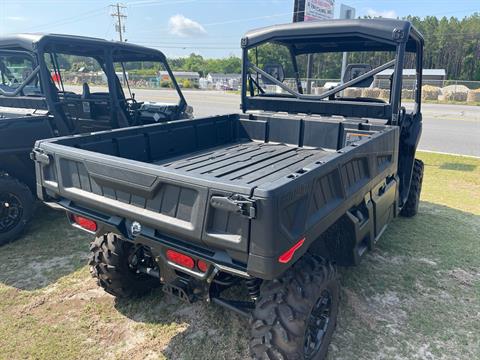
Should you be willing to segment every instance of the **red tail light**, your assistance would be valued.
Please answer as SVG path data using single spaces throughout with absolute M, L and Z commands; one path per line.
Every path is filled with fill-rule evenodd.
M 202 272 L 204 273 L 207 272 L 208 268 L 208 264 L 204 261 L 202 260 L 198 260 L 197 264 L 197 268 Z
M 190 257 L 184 254 L 177 252 L 173 250 L 167 250 L 166 255 L 167 259 L 172 262 L 183 267 L 185 267 L 191 270 L 193 270 L 195 266 L 195 262 L 194 262 L 193 258 Z
M 278 261 L 281 263 L 287 263 L 291 261 L 295 253 L 304 243 L 306 239 L 307 238 L 303 238 L 293 246 L 279 257 Z
M 97 224 L 96 222 L 92 220 L 79 215 L 73 214 L 72 213 L 71 218 L 72 222 L 84 229 L 92 232 L 96 232 L 97 228 Z

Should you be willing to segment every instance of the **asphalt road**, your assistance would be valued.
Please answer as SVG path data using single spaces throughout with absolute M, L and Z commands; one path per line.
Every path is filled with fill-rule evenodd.
M 423 150 L 460 154 L 480 157 L 480 107 L 463 105 L 423 104 L 423 132 L 419 148 Z M 216 91 L 201 91 L 185 90 L 184 94 L 188 103 L 194 107 L 194 115 L 198 117 L 238 112 L 240 101 L 239 95 Z M 154 101 L 175 102 L 175 93 L 171 90 L 140 90 L 134 90 L 138 101 Z M 406 104 L 407 108 L 413 104 Z

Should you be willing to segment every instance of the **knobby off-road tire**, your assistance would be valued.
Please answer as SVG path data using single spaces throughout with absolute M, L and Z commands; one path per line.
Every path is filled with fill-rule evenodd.
M 415 216 L 418 212 L 419 205 L 423 179 L 424 168 L 424 164 L 420 159 L 415 159 L 414 164 L 413 172 L 410 187 L 409 194 L 406 202 L 400 213 L 401 216 L 406 217 L 411 217 Z
M 335 328 L 338 313 L 339 293 L 339 286 L 335 267 L 330 263 L 312 255 L 307 254 L 284 274 L 280 279 L 265 283 L 261 290 L 261 294 L 251 319 L 252 334 L 250 344 L 251 356 L 256 359 L 280 360 L 278 359 L 298 360 L 302 359 L 317 360 L 325 358 Z M 316 333 L 322 339 L 315 344 L 311 340 L 316 338 Z
M 27 185 L 12 177 L 4 174 L 0 174 L 0 246 L 1 246 L 18 239 L 25 229 L 34 212 L 35 200 L 33 195 Z
M 116 297 L 125 298 L 138 297 L 147 294 L 153 289 L 160 286 L 159 280 L 146 274 L 137 274 L 130 266 L 130 257 L 135 247 L 133 244 L 122 240 L 112 233 L 97 238 L 90 244 L 90 254 L 89 259 L 90 271 L 93 277 L 97 279 L 97 284 L 102 287 L 105 291 Z

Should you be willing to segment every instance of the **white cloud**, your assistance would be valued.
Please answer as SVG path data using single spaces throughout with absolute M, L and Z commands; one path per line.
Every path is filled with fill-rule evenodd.
M 27 19 L 26 17 L 20 16 L 7 16 L 6 19 L 12 21 L 26 21 Z
M 367 15 L 374 18 L 378 17 L 387 18 L 397 18 L 397 15 L 395 11 L 394 10 L 380 11 L 378 11 L 370 8 L 368 9 L 367 10 Z
M 169 20 L 169 32 L 174 35 L 182 37 L 196 37 L 208 34 L 205 29 L 201 24 L 182 15 L 178 14 L 179 15 L 172 16 Z

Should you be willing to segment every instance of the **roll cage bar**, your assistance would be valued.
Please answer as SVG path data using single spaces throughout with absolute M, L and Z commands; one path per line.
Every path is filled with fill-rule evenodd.
M 363 114 L 359 117 L 370 117 L 388 120 L 388 124 L 398 125 L 401 109 L 402 78 L 406 51 L 416 53 L 416 63 L 417 87 L 414 113 L 419 114 L 421 110 L 421 92 L 424 40 L 420 33 L 407 21 L 382 19 L 383 20 L 336 20 L 311 23 L 298 23 L 281 25 L 250 31 L 242 40 L 243 56 L 242 79 L 242 111 L 257 110 L 293 112 L 304 112 L 323 115 L 355 116 L 355 113 Z M 395 59 L 359 77 L 328 91 L 320 96 L 303 94 L 299 77 L 296 56 L 302 54 L 342 51 L 395 51 Z M 298 91 L 293 90 L 250 62 L 248 51 L 266 43 L 273 43 L 286 46 L 289 50 L 295 74 Z M 394 67 L 390 104 L 379 104 L 345 101 L 327 100 L 328 97 L 386 69 Z M 268 97 L 261 94 L 254 96 L 247 96 L 250 70 L 254 70 L 294 97 Z
M 306 100 L 310 99 L 315 100 L 322 100 L 343 90 L 351 86 L 361 82 L 366 79 L 377 74 L 382 71 L 391 67 L 395 65 L 395 60 L 392 60 L 364 74 L 341 85 L 335 87 L 319 96 L 312 95 L 308 94 L 303 94 L 291 89 L 287 86 L 263 70 L 259 68 L 250 62 L 247 63 L 249 67 L 268 79 L 273 82 L 284 90 L 297 98 Z

